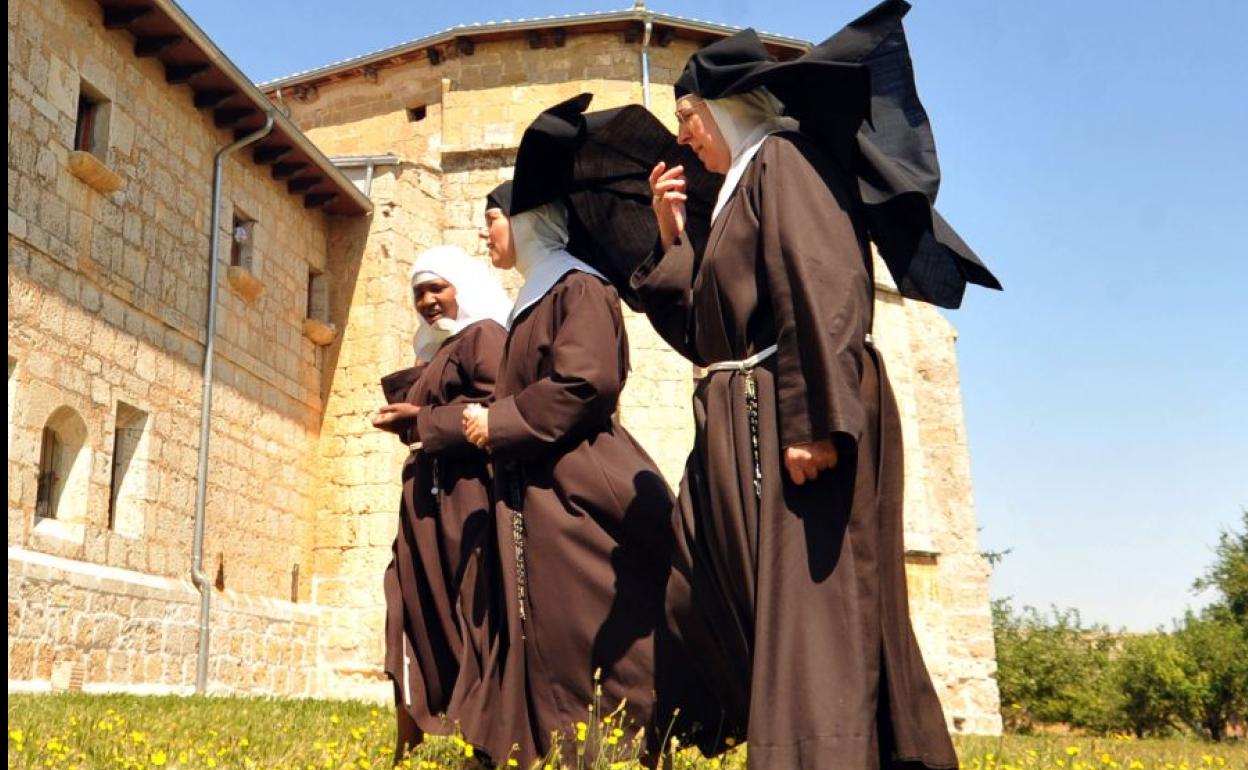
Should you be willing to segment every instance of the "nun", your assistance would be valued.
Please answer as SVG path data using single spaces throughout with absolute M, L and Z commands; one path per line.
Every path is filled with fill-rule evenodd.
M 692 533 L 698 603 L 716 630 L 704 659 L 732 730 L 748 740 L 750 770 L 875 770 L 879 768 L 952 768 L 958 766 L 944 716 L 912 630 L 908 607 L 903 545 L 901 424 L 882 357 L 871 340 L 874 288 L 871 239 L 897 261 L 898 286 L 909 296 L 948 305 L 969 281 L 999 286 L 962 243 L 948 237 L 919 180 L 897 172 L 902 154 L 913 151 L 920 171 L 936 167 L 925 116 L 914 92 L 900 19 L 908 6 L 890 0 L 799 60 L 776 63 L 752 29 L 714 43 L 693 54 L 675 85 L 679 143 L 692 148 L 707 171 L 725 176 L 716 197 L 704 250 L 697 251 L 686 234 L 687 181 L 682 167 L 658 163 L 649 177 L 660 243 L 631 279 L 650 321 L 675 348 L 706 370 L 693 397 L 696 438 L 679 495 L 687 532 Z M 874 56 L 893 64 L 891 80 L 865 64 Z
M 417 365 L 382 378 L 387 402 L 371 418 L 375 427 L 398 435 L 410 450 L 402 470 L 403 481 L 399 525 L 384 583 L 387 612 L 385 669 L 394 684 L 398 730 L 396 761 L 427 734 L 448 734 L 459 729 L 465 740 L 486 752 L 506 753 L 511 743 L 496 725 L 504 649 L 500 635 L 500 581 L 493 514 L 492 483 L 487 455 L 464 438 L 461 424 L 464 405 L 486 402 L 493 394 L 506 333 L 504 327 L 511 301 L 485 266 L 455 246 L 437 246 L 421 253 L 414 261 L 409 280 L 419 323 L 413 342 Z
M 528 184 L 548 166 L 522 142 L 516 168 L 516 188 L 504 184 L 489 197 L 485 238 L 494 267 L 517 270 L 524 280 L 508 319 L 508 332 L 492 403 L 464 409 L 464 432 L 470 442 L 488 451 L 495 464 L 501 550 L 513 643 L 522 645 L 526 684 L 514 711 L 529 714 L 528 734 L 518 735 L 517 757 L 523 767 L 551 750 L 553 732 L 577 735 L 576 723 L 588 721 L 587 707 L 597 703 L 602 716 L 621 709 L 625 743 L 644 729 L 642 754 L 651 760 L 674 714 L 656 695 L 663 673 L 681 667 L 672 677 L 685 677 L 692 667 L 688 659 L 677 665 L 670 658 L 664 611 L 672 560 L 674 501 L 655 464 L 617 419 L 616 412 L 629 367 L 627 340 L 618 295 L 601 273 L 569 252 L 569 224 L 566 204 L 547 183 Z M 562 740 L 564 753 L 576 750 L 574 736 Z

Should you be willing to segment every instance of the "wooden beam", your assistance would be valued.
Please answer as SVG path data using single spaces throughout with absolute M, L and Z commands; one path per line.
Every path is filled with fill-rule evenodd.
M 323 206 L 338 197 L 338 193 L 316 193 L 305 196 L 304 208 L 314 208 Z
M 180 35 L 170 35 L 168 36 L 142 37 L 136 39 L 134 46 L 134 56 L 141 58 L 154 56 L 185 39 Z
M 197 108 L 206 108 L 213 107 L 236 93 L 228 90 L 205 90 L 203 91 L 196 91 L 194 97 L 194 103 Z
M 473 56 L 475 49 L 475 44 L 470 38 L 458 38 L 456 41 L 456 46 L 459 53 L 464 56 Z
M 165 77 L 167 82 L 171 84 L 183 84 L 189 82 L 193 77 L 202 73 L 210 69 L 211 65 L 205 62 L 199 63 L 177 64 L 166 64 L 165 69 Z
M 266 165 L 273 162 L 291 152 L 293 148 L 289 146 L 275 145 L 258 145 L 253 152 L 253 161 L 262 165 Z
M 290 178 L 308 166 L 309 164 L 305 162 L 279 162 L 274 165 L 271 171 L 272 177 L 276 180 L 281 180 Z
M 238 108 L 219 108 L 213 111 L 214 123 L 219 128 L 230 127 L 254 112 L 253 108 L 249 107 L 240 107 Z
M 143 8 L 132 7 L 116 8 L 105 7 L 103 11 L 103 21 L 105 28 L 112 30 L 125 29 L 138 20 L 152 13 L 153 9 L 149 7 Z
M 301 177 L 290 180 L 287 185 L 288 191 L 293 194 L 297 193 L 301 193 L 311 189 L 324 181 L 324 177 L 319 176 Z

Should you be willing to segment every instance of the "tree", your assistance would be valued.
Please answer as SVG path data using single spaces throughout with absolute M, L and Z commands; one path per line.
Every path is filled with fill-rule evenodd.
M 1164 736 L 1192 719 L 1196 699 L 1191 677 L 1195 666 L 1173 635 L 1159 632 L 1126 638 L 1115 666 L 1118 686 L 1123 696 L 1123 712 L 1128 725 L 1137 737 Z
M 1237 533 L 1232 530 L 1225 530 L 1220 534 L 1218 544 L 1215 549 L 1215 560 L 1206 573 L 1195 581 L 1194 588 L 1198 590 L 1215 589 L 1220 595 L 1219 603 L 1242 625 L 1248 629 L 1248 508 L 1241 509 L 1243 530 Z
M 1175 634 L 1178 644 L 1191 663 L 1192 704 L 1187 720 L 1192 727 L 1214 741 L 1222 741 L 1226 736 L 1228 724 L 1248 720 L 1248 632 L 1219 608 L 1214 608 L 1199 616 L 1189 612 L 1182 626 Z
M 998 666 L 997 677 L 1005 726 L 1012 731 L 1029 731 L 1036 723 L 1066 723 L 1101 731 L 1113 728 L 1112 688 L 1106 682 L 1110 652 L 1116 640 L 1104 627 L 1084 628 L 1078 611 L 1054 609 L 1050 616 L 1028 606 L 1016 614 L 1008 600 L 995 600 L 992 606 Z

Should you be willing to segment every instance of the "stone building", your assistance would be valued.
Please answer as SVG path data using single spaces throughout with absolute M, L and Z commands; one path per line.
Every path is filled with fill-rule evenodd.
M 644 9 L 463 27 L 253 88 L 170 0 L 112 6 L 110 0 L 20 1 L 10 5 L 9 689 L 63 687 L 183 691 L 193 683 L 198 596 L 189 579 L 206 288 L 212 153 L 262 122 L 266 105 L 277 113 L 277 129 L 227 163 L 222 238 L 228 245 L 235 221 L 254 230 L 245 243 L 254 269 L 223 271 L 209 481 L 207 568 L 219 579 L 214 598 L 211 690 L 387 697 L 381 673 L 381 575 L 395 530 L 401 446 L 369 426 L 367 415 L 379 402 L 378 376 L 408 364 L 414 320 L 405 275 L 419 249 L 446 241 L 483 255 L 477 237 L 485 192 L 510 175 L 522 129 L 542 108 L 583 91 L 595 93 L 595 109 L 644 102 L 672 125 L 672 84 L 689 52 L 734 30 Z M 882 282 L 874 337 L 885 354 L 905 424 L 907 567 L 916 629 L 953 729 L 980 734 L 1000 731 L 985 563 L 979 556 L 953 327 L 933 308 L 903 300 Z M 633 367 L 621 415 L 675 485 L 692 440 L 689 405 L 694 373 L 639 317 L 628 316 Z M 127 183 L 119 192 L 99 193 L 75 177 L 74 106 L 83 93 L 108 105 L 105 166 Z M 60 470 L 53 515 L 46 517 L 38 482 L 49 464 Z M 774 55 L 787 59 L 806 49 L 803 41 L 766 36 Z M 210 67 L 172 86 L 200 59 Z M 59 458 L 45 458 L 50 434 Z

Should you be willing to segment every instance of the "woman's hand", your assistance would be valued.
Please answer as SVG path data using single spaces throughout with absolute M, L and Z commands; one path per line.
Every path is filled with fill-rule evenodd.
M 793 445 L 785 448 L 784 463 L 794 484 L 801 485 L 808 481 L 813 481 L 821 471 L 834 468 L 838 461 L 838 454 L 834 443 L 830 440 L 819 441 Z
M 659 224 L 662 247 L 665 252 L 685 230 L 685 220 L 686 182 L 683 172 L 683 166 L 677 166 L 667 170 L 665 162 L 659 162 L 652 171 L 649 178 L 649 183 L 652 194 L 652 206 Z
M 474 403 L 466 406 L 463 413 L 463 427 L 465 438 L 475 446 L 481 449 L 487 449 L 489 436 L 488 423 L 488 410 L 479 404 Z
M 382 406 L 370 416 L 371 424 L 379 429 L 394 433 L 400 433 L 406 426 L 407 421 L 415 419 L 422 407 L 403 402 L 399 402 Z

